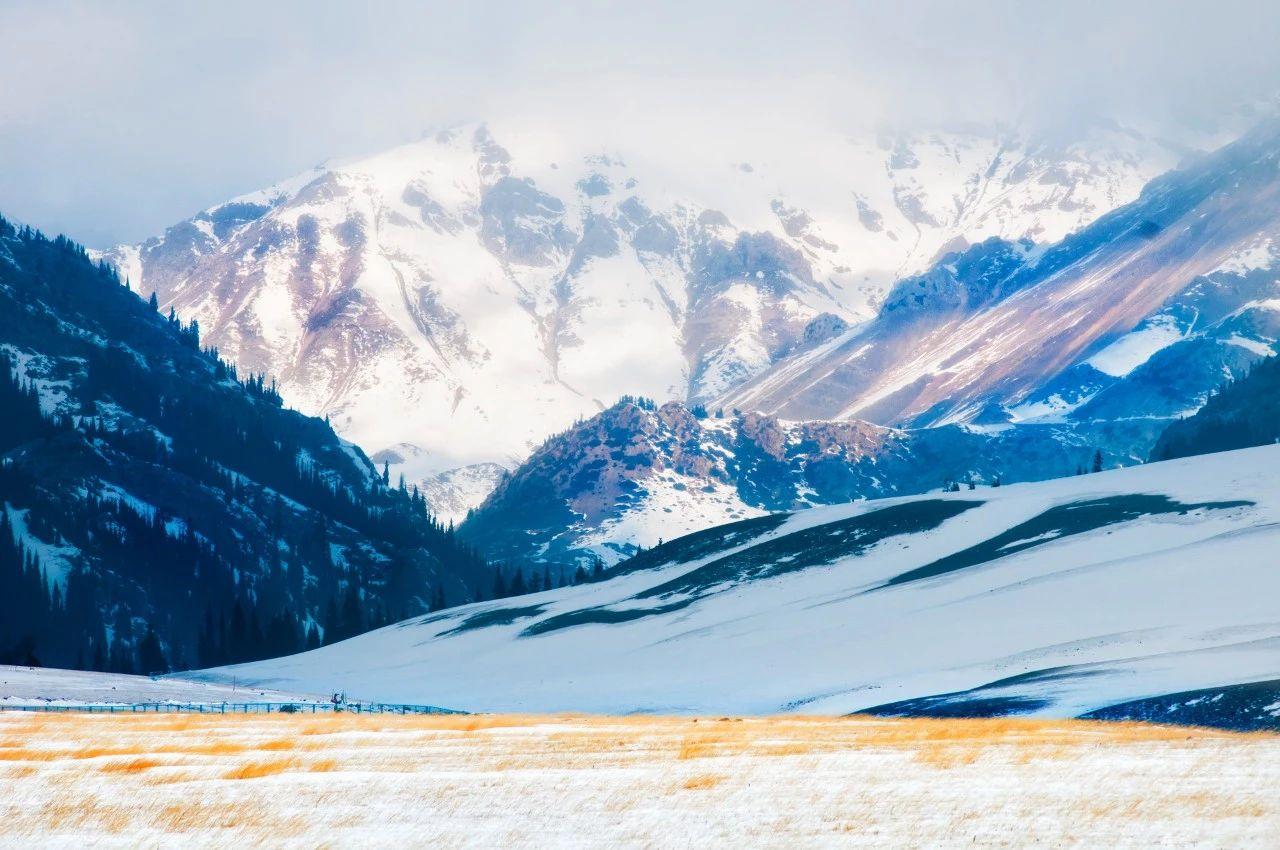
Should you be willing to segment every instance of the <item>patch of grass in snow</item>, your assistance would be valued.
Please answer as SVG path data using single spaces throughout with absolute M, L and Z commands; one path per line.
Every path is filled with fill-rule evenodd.
M 100 770 L 105 773 L 137 773 L 146 771 L 161 765 L 162 763 L 153 759 L 145 758 L 135 758 L 127 760 L 112 761 L 101 766 Z
M 263 743 L 256 746 L 256 749 L 264 751 L 283 751 L 292 750 L 297 747 L 297 742 L 290 738 L 278 738 Z
M 687 790 L 706 790 L 715 787 L 723 782 L 726 778 L 723 774 L 713 773 L 706 773 L 696 775 L 688 778 L 681 783 L 681 787 Z
M 285 772 L 298 768 L 298 762 L 295 758 L 248 762 L 228 771 L 222 775 L 224 779 L 253 779 Z

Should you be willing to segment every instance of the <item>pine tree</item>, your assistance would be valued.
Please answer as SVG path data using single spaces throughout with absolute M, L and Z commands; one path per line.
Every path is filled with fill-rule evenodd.
M 1100 450 L 1096 450 L 1092 462 L 1092 472 L 1095 473 L 1101 472 L 1103 467 L 1103 457 Z
M 447 607 L 445 599 L 443 584 L 438 582 L 433 592 L 431 603 L 429 609 L 432 612 L 442 610 Z
M 153 627 L 149 624 L 147 630 L 138 647 L 138 670 L 142 673 L 148 675 L 164 674 L 169 671 L 169 666 L 164 654 L 158 637 Z

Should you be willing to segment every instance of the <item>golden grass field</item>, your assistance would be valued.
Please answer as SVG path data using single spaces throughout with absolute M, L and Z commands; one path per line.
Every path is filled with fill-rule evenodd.
M 648 847 L 865 845 L 870 846 L 1280 846 L 1280 737 L 1132 724 L 1020 720 L 898 720 L 863 718 L 638 718 L 498 716 L 202 715 L 49 715 L 9 713 L 0 718 L 0 845 L 237 846 L 627 846 Z

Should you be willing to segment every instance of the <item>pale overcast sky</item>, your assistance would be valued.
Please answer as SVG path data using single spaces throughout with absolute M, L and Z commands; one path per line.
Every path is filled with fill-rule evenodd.
M 371 152 L 418 137 L 425 129 L 465 121 L 514 115 L 554 124 L 560 116 L 612 125 L 639 120 L 677 123 L 687 114 L 733 126 L 765 114 L 793 122 L 841 126 L 998 120 L 1069 129 L 1084 120 L 1116 118 L 1158 128 L 1171 122 L 1211 124 L 1223 111 L 1272 97 L 1280 87 L 1280 4 L 1255 0 L 1200 2 L 801 2 L 632 0 L 628 2 L 398 2 L 340 3 L 221 0 L 217 3 L 27 0 L 0 0 L 0 212 L 97 247 L 144 238 L 202 208 L 290 175 L 328 158 Z

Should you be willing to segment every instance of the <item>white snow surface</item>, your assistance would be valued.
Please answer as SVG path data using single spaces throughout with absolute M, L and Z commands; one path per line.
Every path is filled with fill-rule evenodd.
M 726 552 L 620 575 L 607 581 L 459 608 L 404 622 L 298 656 L 181 675 L 202 682 L 252 681 L 260 686 L 314 692 L 342 689 L 367 700 L 418 702 L 485 711 L 844 713 L 904 700 L 962 691 L 1045 670 L 1054 674 L 1007 682 L 989 691 L 1002 698 L 1033 700 L 1033 714 L 1067 716 L 1142 697 L 1280 677 L 1280 575 L 1274 557 L 1280 545 L 1280 445 L 1037 483 L 809 509 L 745 546 L 900 504 L 935 499 L 982 502 L 927 532 L 887 537 L 861 554 L 770 578 L 730 580 L 699 594 L 640 597 L 636 594 L 698 569 Z M 982 543 L 1057 506 L 1135 494 L 1162 495 L 1183 504 L 1245 500 L 1251 504 L 1145 515 L 1078 534 L 1041 537 L 1037 546 L 933 577 L 882 587 L 894 577 Z M 581 624 L 522 637 L 524 628 L 557 615 L 607 608 L 613 622 Z M 793 551 L 765 564 L 776 566 L 804 553 Z
M 428 477 L 421 482 L 420 489 L 434 516 L 442 523 L 460 524 L 472 509 L 479 506 L 508 472 L 505 468 L 497 464 L 481 463 L 444 471 Z
M 1179 326 L 1175 318 L 1161 313 L 1144 322 L 1135 330 L 1121 337 L 1085 362 L 1107 375 L 1121 377 L 1128 374 L 1151 358 L 1154 354 L 1184 338 L 1185 330 Z
M 230 679 L 225 683 L 210 683 L 177 679 L 47 668 L 0 665 L 0 710 L 17 706 L 50 705 L 54 706 L 117 705 L 144 703 L 169 703 L 328 702 L 327 697 L 289 693 L 236 683 Z
M 1272 238 L 1260 238 L 1259 240 L 1241 249 L 1227 258 L 1214 270 L 1217 272 L 1243 276 L 1255 270 L 1270 268 L 1274 263 L 1276 258 Z

